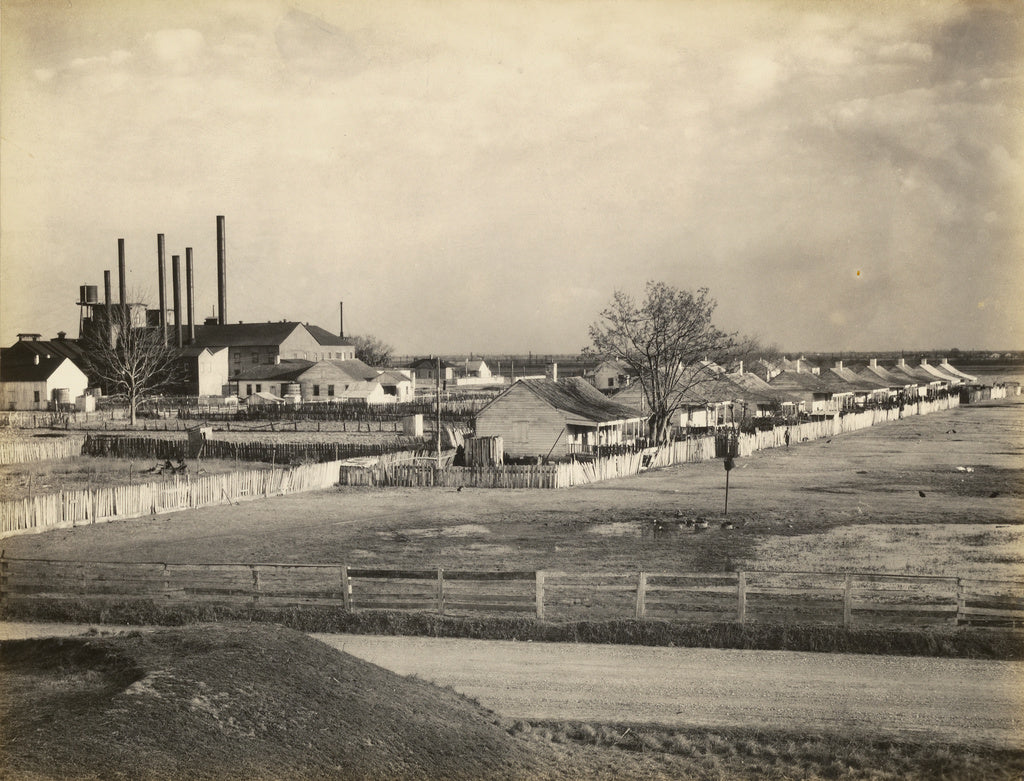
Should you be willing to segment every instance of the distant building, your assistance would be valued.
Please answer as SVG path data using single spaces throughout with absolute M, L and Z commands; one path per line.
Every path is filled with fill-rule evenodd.
M 84 395 L 88 384 L 88 377 L 82 368 L 85 364 L 83 354 L 76 341 L 62 338 L 50 341 L 41 341 L 38 334 L 22 334 L 20 339 L 12 347 L 0 350 L 0 395 L 7 410 L 45 410 L 53 408 L 56 403 L 73 404 L 77 398 Z
M 588 376 L 595 388 L 602 391 L 609 392 L 617 391 L 630 385 L 638 376 L 632 368 L 622 361 L 601 361 Z
M 436 384 L 438 380 L 438 366 L 440 366 L 440 382 L 445 383 L 454 380 L 454 367 L 444 361 L 431 357 L 418 359 L 408 364 L 407 368 L 411 370 L 413 379 L 417 385 Z
M 279 361 L 296 359 L 314 362 L 325 360 L 351 360 L 355 358 L 355 346 L 321 328 L 297 322 L 282 321 L 265 323 L 209 324 L 196 327 L 194 346 L 228 348 L 229 377 L 233 379 L 241 376 L 243 371 L 259 365 L 273 365 Z

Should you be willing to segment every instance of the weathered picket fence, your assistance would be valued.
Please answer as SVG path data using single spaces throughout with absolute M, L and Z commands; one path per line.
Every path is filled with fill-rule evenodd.
M 923 626 L 960 625 L 1024 627 L 1024 582 L 857 572 L 810 572 L 751 570 L 731 572 L 564 572 L 532 570 L 484 571 L 433 569 L 393 569 L 341 564 L 262 563 L 201 565 L 154 562 L 61 561 L 23 558 L 0 558 L 0 599 L 12 602 L 36 599 L 81 600 L 104 603 L 146 600 L 161 605 L 191 604 L 250 605 L 266 608 L 325 607 L 349 611 L 386 610 L 429 612 L 444 616 L 487 615 L 521 615 L 556 621 L 638 619 L 708 622 L 824 623 L 851 626 Z
M 27 441 L 0 442 L 0 465 L 7 465 L 75 457 L 81 454 L 85 437 L 80 436 L 70 436 L 66 437 L 40 438 Z
M 0 537 L 137 517 L 153 514 L 205 507 L 276 495 L 281 495 L 331 487 L 336 484 L 340 461 L 275 469 L 251 470 L 201 476 L 176 476 L 172 479 L 130 485 L 66 491 L 0 503 Z
M 285 464 L 306 461 L 326 462 L 366 456 L 377 456 L 388 453 L 426 447 L 428 441 L 422 437 L 397 437 L 385 444 L 339 443 L 321 442 L 291 443 L 235 442 L 208 439 L 203 442 L 202 458 Z M 186 439 L 169 439 L 99 435 L 87 435 L 81 449 L 83 455 L 108 457 L 162 460 L 197 456 L 189 451 L 190 445 Z

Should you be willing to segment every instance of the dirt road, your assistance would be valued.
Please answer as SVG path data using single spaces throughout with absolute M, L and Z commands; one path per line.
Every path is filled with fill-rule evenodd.
M 1024 663 L 863 655 L 483 641 L 337 635 L 313 635 L 328 644 L 390 670 L 451 687 L 508 718 L 653 723 L 669 726 L 740 727 L 931 739 L 1024 748 Z
M 595 723 L 649 723 L 672 727 L 732 727 L 945 741 L 1024 749 L 1024 662 L 1006 662 L 864 655 L 544 643 L 327 634 L 312 635 L 338 649 L 402 675 L 413 675 L 441 686 L 449 686 L 509 719 L 585 721 Z M 90 629 L 85 625 L 0 622 L 0 639 L 79 635 Z M 105 632 L 141 627 L 96 627 Z

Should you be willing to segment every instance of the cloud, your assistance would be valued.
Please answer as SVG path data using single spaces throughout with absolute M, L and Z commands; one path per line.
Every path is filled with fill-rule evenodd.
M 190 71 L 204 49 L 205 41 L 203 34 L 197 30 L 185 28 L 165 29 L 147 34 L 142 42 L 147 51 L 157 62 L 170 67 L 174 72 L 181 73 Z

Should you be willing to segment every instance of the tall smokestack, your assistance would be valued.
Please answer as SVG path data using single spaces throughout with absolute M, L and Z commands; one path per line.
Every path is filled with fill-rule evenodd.
M 175 327 L 175 346 L 180 349 L 183 345 L 183 337 L 181 299 L 180 256 L 172 255 L 172 286 Z
M 340 338 L 344 339 L 344 321 L 343 302 L 339 302 L 339 306 L 340 326 L 339 334 Z
M 195 342 L 194 299 L 193 274 L 193 264 L 192 247 L 186 248 L 186 288 L 188 341 L 189 345 Z
M 159 317 L 159 324 L 162 330 L 164 344 L 168 342 L 168 328 L 166 316 L 167 309 L 166 298 L 166 286 L 165 249 L 164 234 L 157 234 L 157 240 L 158 262 L 158 295 Z
M 119 283 L 119 303 L 123 305 L 127 304 L 126 281 L 125 254 L 125 240 L 122 238 L 118 238 L 118 261 Z
M 109 270 L 104 270 L 104 303 L 108 310 L 111 303 L 111 274 Z
M 226 257 L 225 234 L 225 216 L 216 216 L 217 236 L 217 262 L 218 284 L 218 324 L 227 324 L 226 299 Z

